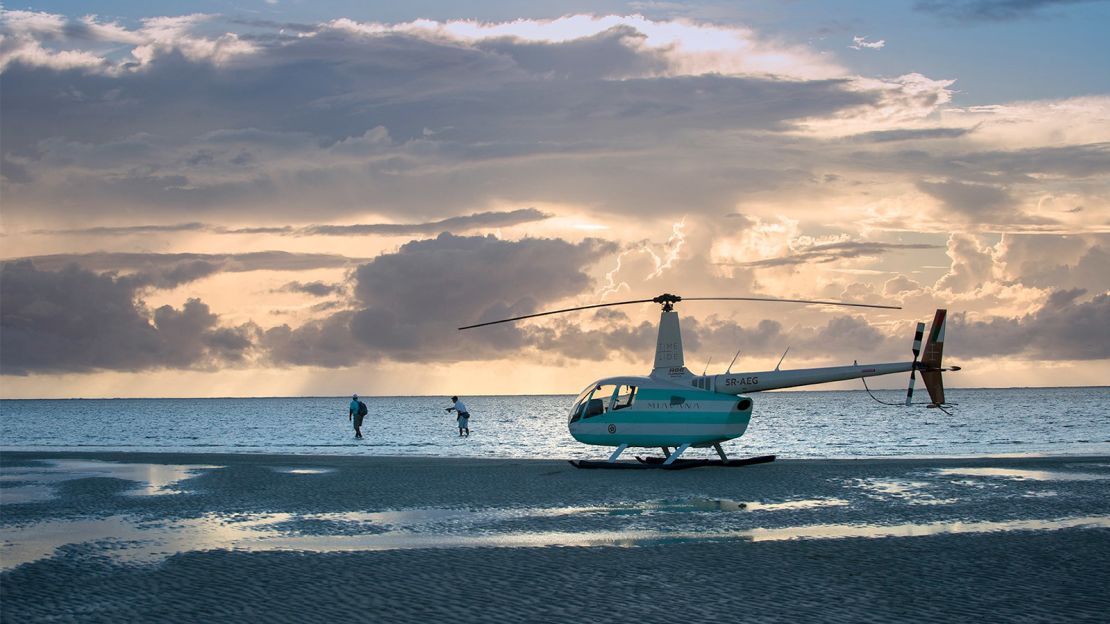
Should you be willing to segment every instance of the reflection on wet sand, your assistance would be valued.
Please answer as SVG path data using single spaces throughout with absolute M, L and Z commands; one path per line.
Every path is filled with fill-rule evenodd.
M 1003 521 L 909 523 L 890 525 L 864 524 L 827 524 L 698 532 L 671 530 L 497 532 L 488 525 L 489 521 L 509 516 L 554 515 L 564 510 L 495 510 L 481 511 L 424 509 L 376 513 L 353 513 L 300 515 L 285 513 L 228 516 L 216 514 L 164 522 L 146 522 L 122 515 L 95 520 L 53 521 L 4 530 L 0 556 L 3 570 L 52 556 L 56 550 L 68 545 L 89 544 L 100 553 L 126 562 L 151 563 L 180 552 L 218 550 L 245 551 L 297 551 L 326 552 L 495 547 L 500 548 L 552 547 L 634 547 L 676 543 L 741 540 L 766 541 L 822 539 L 911 537 L 951 533 L 976 533 L 1059 530 L 1069 528 L 1110 528 L 1110 516 L 1101 516 Z M 315 521 L 353 523 L 354 534 L 303 535 L 296 527 Z M 440 521 L 465 519 L 465 530 L 444 532 L 427 526 L 428 521 Z M 359 532 L 359 523 L 380 523 L 388 524 L 385 532 Z
M 213 465 L 180 465 L 59 459 L 41 461 L 32 466 L 6 467 L 0 478 L 0 483 L 17 483 L 18 485 L 0 488 L 0 504 L 10 504 L 45 501 L 54 498 L 54 486 L 62 482 L 95 477 L 120 479 L 137 482 L 138 486 L 127 491 L 129 495 L 148 496 L 181 493 L 173 487 L 182 481 L 198 475 L 202 471 L 221 468 Z
M 335 470 L 330 468 L 307 468 L 301 467 L 297 468 L 291 467 L 275 467 L 271 469 L 279 473 L 297 475 L 310 475 L 329 474 L 335 472 Z
M 998 477 L 1021 480 L 1046 481 L 1087 481 L 1110 480 L 1110 473 L 1105 474 L 1063 471 L 1034 470 L 1022 469 L 979 467 L 961 467 L 959 468 L 942 468 L 936 470 L 943 475 L 971 476 L 980 477 Z

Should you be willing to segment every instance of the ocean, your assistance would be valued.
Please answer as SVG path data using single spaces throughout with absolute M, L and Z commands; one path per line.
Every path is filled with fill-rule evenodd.
M 453 415 L 443 411 L 450 403 L 445 397 L 363 397 L 370 410 L 363 428 L 365 440 L 354 440 L 347 414 L 348 397 L 149 399 L 0 400 L 0 450 L 53 451 L 217 452 L 345 455 L 404 455 L 512 458 L 600 458 L 609 454 L 607 448 L 585 446 L 570 438 L 566 423 L 572 395 L 463 397 L 472 413 L 470 438 L 458 438 Z M 782 458 L 840 458 L 894 456 L 1069 455 L 1110 455 L 1110 387 L 1086 388 L 948 389 L 948 399 L 956 404 L 949 414 L 922 406 L 882 406 L 861 390 L 754 393 L 755 409 L 747 434 L 724 445 L 733 457 L 774 454 Z M 904 393 L 898 391 L 878 391 L 876 396 L 896 403 Z M 689 457 L 707 453 L 695 448 Z

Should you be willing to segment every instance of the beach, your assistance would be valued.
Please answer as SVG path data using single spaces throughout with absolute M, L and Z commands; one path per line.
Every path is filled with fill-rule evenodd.
M 76 621 L 460 621 L 667 621 L 709 618 L 748 621 L 1105 621 L 1110 603 L 1110 458 L 1102 456 L 788 460 L 742 468 L 624 471 L 578 470 L 558 460 L 226 454 L 5 452 L 0 458 L 0 614 L 5 622 Z

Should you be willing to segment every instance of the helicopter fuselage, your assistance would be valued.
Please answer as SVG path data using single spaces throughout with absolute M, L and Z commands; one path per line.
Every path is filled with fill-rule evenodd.
M 748 397 L 715 392 L 691 387 L 688 381 L 681 385 L 647 377 L 614 377 L 597 381 L 581 393 L 571 409 L 568 425 L 571 436 L 585 444 L 609 446 L 650 447 L 707 446 L 739 437 L 747 430 L 754 402 Z

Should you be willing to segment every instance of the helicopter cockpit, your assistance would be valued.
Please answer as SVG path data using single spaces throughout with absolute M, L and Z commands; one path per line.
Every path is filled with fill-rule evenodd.
M 603 384 L 592 384 L 580 393 L 576 398 L 570 413 L 570 423 L 604 414 L 613 411 L 631 407 L 635 398 L 637 387 L 629 384 L 601 383 Z

